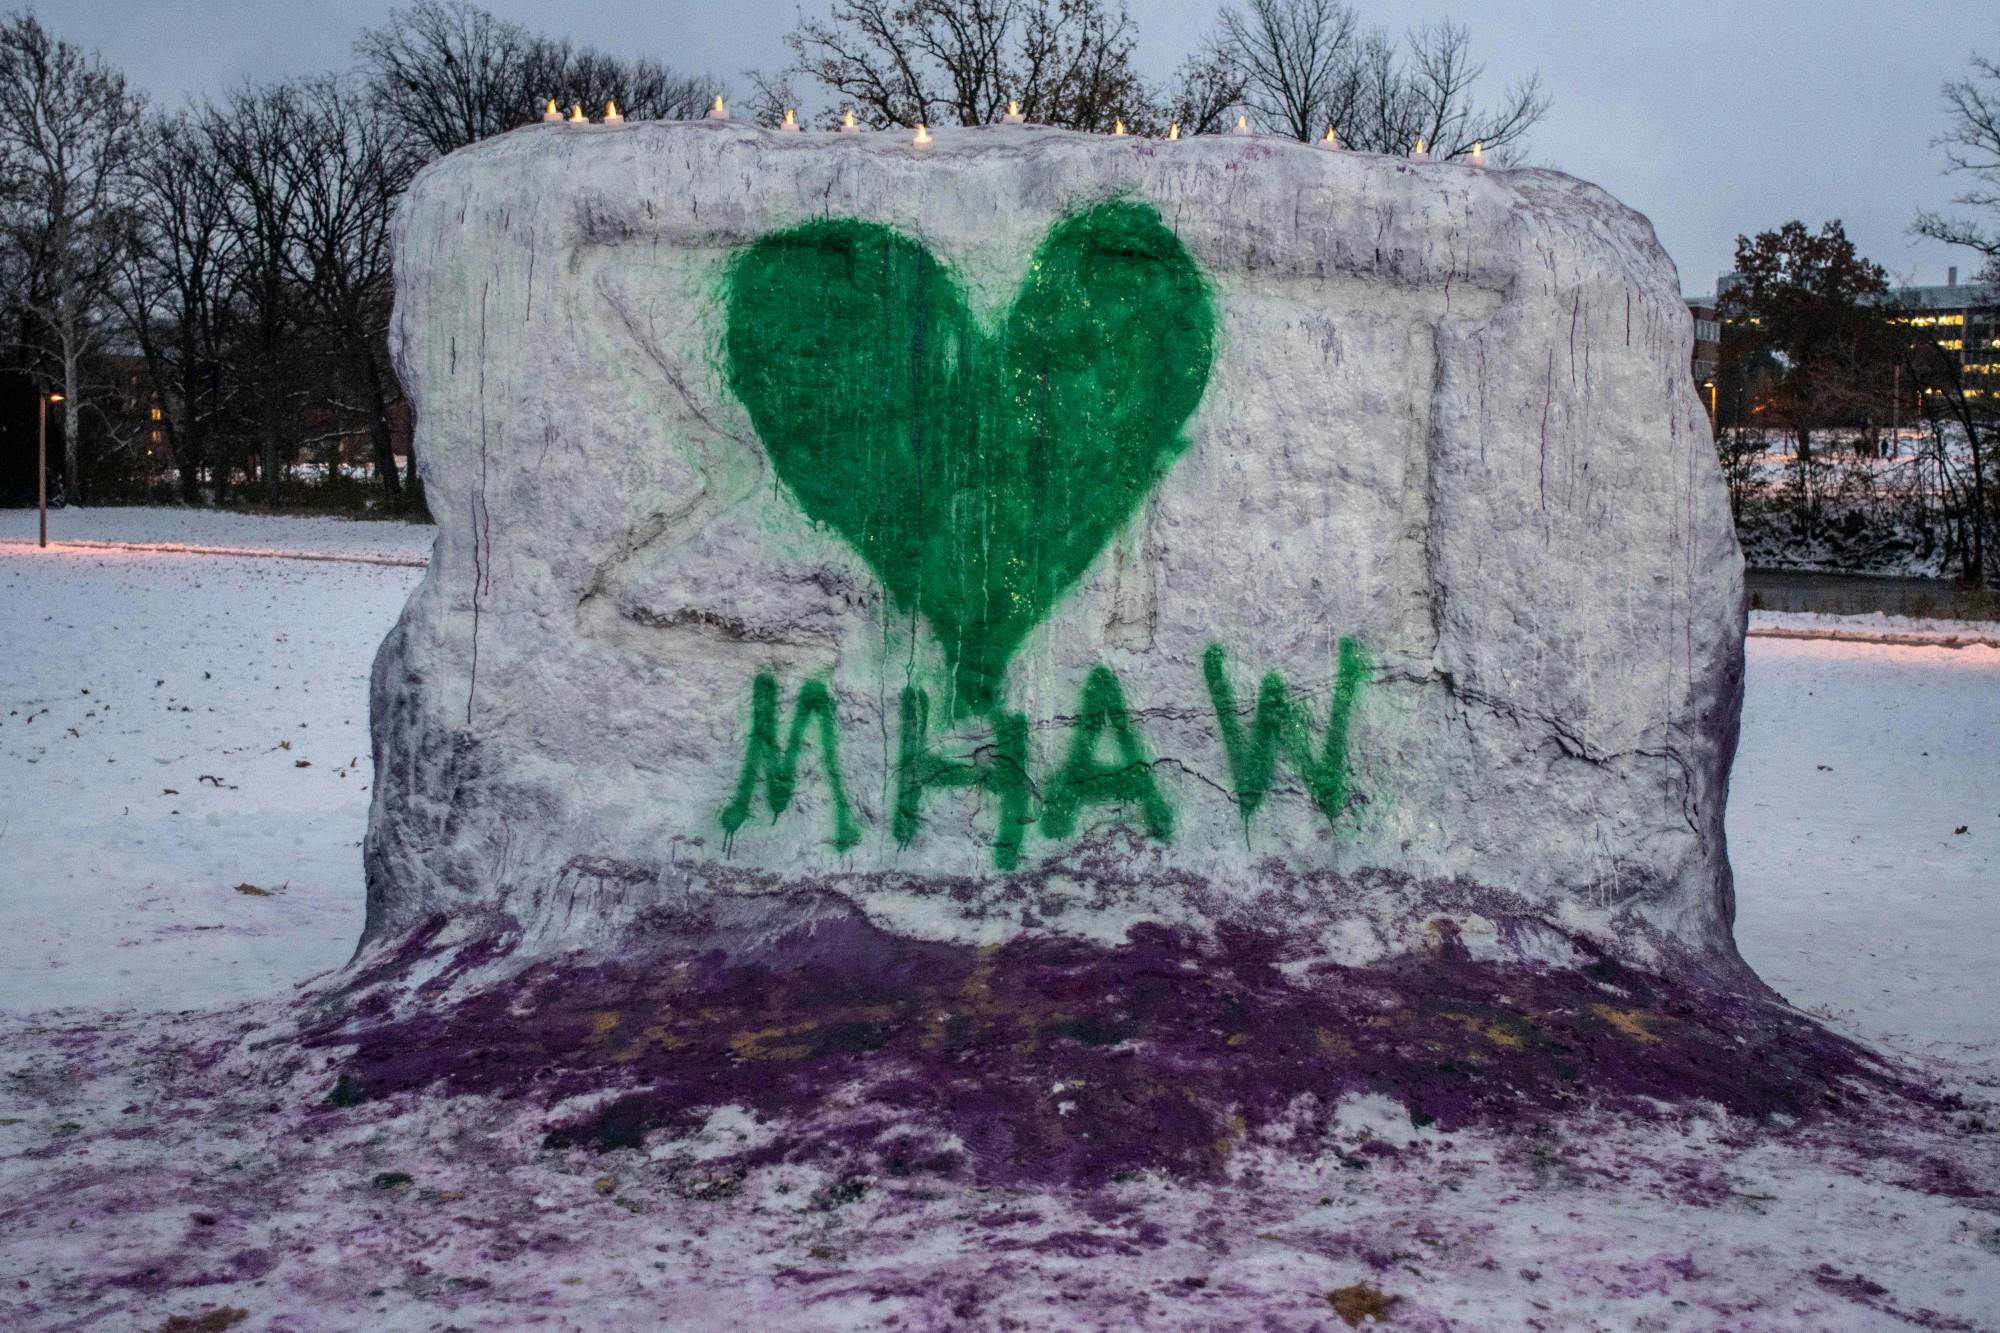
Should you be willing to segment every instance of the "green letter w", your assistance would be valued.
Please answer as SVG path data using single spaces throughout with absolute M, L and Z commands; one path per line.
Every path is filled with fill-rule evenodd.
M 1261 683 L 1251 737 L 1244 737 L 1232 688 L 1225 671 L 1223 647 L 1212 643 L 1204 655 L 1204 672 L 1227 755 L 1236 797 L 1246 823 L 1269 793 L 1280 749 L 1304 781 L 1313 801 L 1330 822 L 1338 819 L 1346 804 L 1349 780 L 1348 737 L 1356 697 L 1367 668 L 1366 656 L 1355 639 L 1343 636 L 1339 642 L 1339 664 L 1327 728 L 1320 756 L 1313 756 L 1308 722 L 1289 700 L 1284 680 L 1275 672 L 1266 674 Z
M 789 806 L 795 790 L 799 756 L 808 726 L 816 719 L 822 763 L 831 792 L 834 823 L 833 846 L 844 852 L 862 839 L 852 819 L 839 768 L 837 724 L 834 700 L 823 680 L 806 681 L 799 689 L 784 749 L 778 749 L 778 686 L 774 675 L 760 672 L 753 682 L 753 718 L 742 771 L 733 800 L 719 817 L 725 833 L 725 852 L 750 814 L 759 777 L 764 777 L 766 797 L 774 820 Z

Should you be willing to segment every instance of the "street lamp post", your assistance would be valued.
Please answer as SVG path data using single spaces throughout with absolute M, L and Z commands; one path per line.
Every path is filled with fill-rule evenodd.
M 47 417 L 49 404 L 64 402 L 62 393 L 50 392 L 38 395 L 39 417 L 38 448 L 38 480 L 39 546 L 44 549 L 47 544 L 47 447 Z

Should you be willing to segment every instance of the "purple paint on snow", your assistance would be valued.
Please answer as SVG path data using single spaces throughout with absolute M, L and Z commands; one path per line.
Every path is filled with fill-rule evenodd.
M 1239 1145 L 1260 1138 L 1318 1150 L 1332 1106 L 1347 1094 L 1383 1093 L 1405 1106 L 1415 1127 L 1528 1124 L 1594 1104 L 1652 1116 L 1661 1106 L 1708 1102 L 1756 1119 L 1813 1117 L 1874 1089 L 1933 1101 L 1863 1050 L 1758 991 L 1665 980 L 1571 939 L 1590 964 L 1578 970 L 1473 961 L 1447 930 L 1439 950 L 1363 968 L 1289 959 L 1284 939 L 1225 928 L 1212 940 L 1161 925 L 1136 926 L 1116 948 L 1069 938 L 1025 937 L 991 950 L 906 939 L 850 918 L 798 927 L 752 947 L 663 949 L 616 961 L 541 960 L 461 996 L 443 981 L 502 956 L 502 945 L 483 937 L 444 955 L 429 926 L 354 979 L 334 1017 L 323 1016 L 302 1034 L 309 1047 L 349 1048 L 336 1066 L 350 1095 L 373 1099 L 419 1089 L 523 1099 L 551 1109 L 550 1146 L 638 1147 L 654 1132 L 688 1133 L 722 1105 L 746 1107 L 777 1132 L 732 1160 L 741 1169 L 779 1161 L 843 1162 L 887 1176 L 968 1176 L 979 1183 L 1098 1184 L 1144 1170 L 1213 1179 Z M 406 1004 L 383 998 L 418 957 L 431 977 Z M 559 1104 L 589 1094 L 595 1110 L 565 1114 Z M 1367 1150 L 1343 1162 L 1366 1170 Z

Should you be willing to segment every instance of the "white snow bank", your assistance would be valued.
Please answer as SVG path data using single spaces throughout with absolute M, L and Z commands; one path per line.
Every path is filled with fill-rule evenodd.
M 1969 642 L 2000 643 L 2000 622 L 1929 617 L 1908 617 L 1877 612 L 1845 615 L 1821 613 L 1752 611 L 1749 615 L 1749 631 L 1753 636 L 1780 637 L 1808 634 L 1850 638 L 1903 639 L 1917 638 Z

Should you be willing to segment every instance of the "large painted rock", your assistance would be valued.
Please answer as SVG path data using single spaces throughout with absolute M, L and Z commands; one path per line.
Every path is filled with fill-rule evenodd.
M 1581 937 L 1640 961 L 1734 964 L 1723 808 L 1741 695 L 1741 564 L 1689 364 L 1690 319 L 1646 220 L 1567 176 L 1382 158 L 1239 136 L 1161 142 L 1009 127 L 848 136 L 687 123 L 528 128 L 452 155 L 419 177 L 399 220 L 395 354 L 416 410 L 418 457 L 440 533 L 429 573 L 378 658 L 373 691 L 378 783 L 367 844 L 371 936 L 447 916 L 503 928 L 529 951 L 795 920 L 837 905 L 900 937 L 981 945 L 1054 932 L 1116 942 L 1138 922 L 1274 931 L 1325 959 L 1364 964 L 1452 928 L 1475 956 L 1562 959 Z

